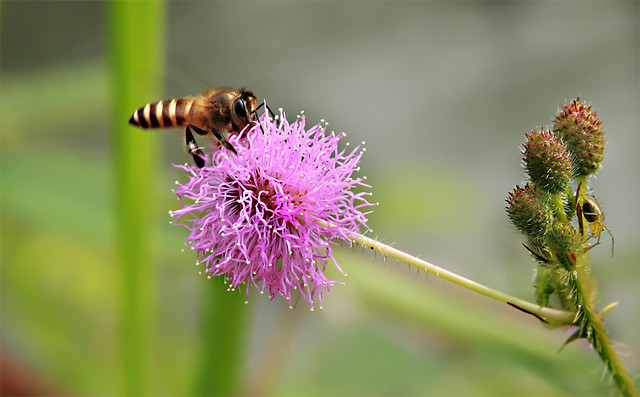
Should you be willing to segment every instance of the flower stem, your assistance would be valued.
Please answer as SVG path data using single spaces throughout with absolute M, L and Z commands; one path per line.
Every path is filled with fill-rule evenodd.
M 112 103 L 113 137 L 116 251 L 114 267 L 118 284 L 118 296 L 120 359 L 122 386 L 113 394 L 136 395 L 149 394 L 150 386 L 151 346 L 150 342 L 153 338 L 155 303 L 154 295 L 153 256 L 154 223 L 152 216 L 156 195 L 155 180 L 159 147 L 157 139 L 147 132 L 134 129 L 126 123 L 134 109 L 160 94 L 163 71 L 163 60 L 165 3 L 160 1 L 139 2 L 117 1 L 108 3 L 108 13 L 112 83 Z
M 242 369 L 243 347 L 246 336 L 248 310 L 245 303 L 238 295 L 227 291 L 228 287 L 222 277 L 217 277 L 212 280 L 203 279 L 201 283 L 203 287 L 201 299 L 202 312 L 200 320 L 200 356 L 195 372 L 193 388 L 190 394 L 197 396 L 234 396 L 240 393 L 243 377 Z
M 588 259 L 587 252 L 577 257 L 576 270 L 572 272 L 572 278 L 571 282 L 574 283 L 575 299 L 578 309 L 577 320 L 577 324 L 582 337 L 586 338 L 605 364 L 613 379 L 623 396 L 638 396 L 638 391 L 635 385 L 608 336 L 601 317 L 595 310 L 593 300 L 593 287 L 586 263 Z
M 592 339 L 592 345 L 607 367 L 620 391 L 625 396 L 629 397 L 638 396 L 638 391 L 630 375 L 619 356 L 607 334 L 600 317 L 593 311 L 589 309 L 589 318 L 593 334 Z
M 569 324 L 573 322 L 575 316 L 571 313 L 567 312 L 540 306 L 536 304 L 511 296 L 478 283 L 430 263 L 404 252 L 389 246 L 378 241 L 357 233 L 352 233 L 348 235 L 352 240 L 410 265 L 466 288 L 502 302 L 534 316 L 543 321 L 555 324 Z
M 573 272 L 574 291 L 579 298 L 579 308 L 577 314 L 541 306 L 509 295 L 478 283 L 375 240 L 357 233 L 350 233 L 349 236 L 352 240 L 377 251 L 456 284 L 507 304 L 534 316 L 543 321 L 559 325 L 577 324 L 603 361 L 612 375 L 614 380 L 624 396 L 638 396 L 637 389 L 608 337 L 601 318 L 593 309 L 590 288 L 590 278 L 588 273 L 579 271 Z M 578 262 L 576 268 L 580 267 Z
M 558 220 L 562 222 L 566 222 L 568 221 L 567 217 L 565 213 L 564 206 L 563 197 L 561 193 L 556 194 L 551 194 L 551 200 L 550 205 L 552 208 L 554 213 Z

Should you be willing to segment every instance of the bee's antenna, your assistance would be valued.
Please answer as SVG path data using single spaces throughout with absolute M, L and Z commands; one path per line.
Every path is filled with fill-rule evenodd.
M 264 104 L 266 103 L 264 102 L 262 103 L 256 107 L 256 108 L 253 112 L 257 119 L 257 112 L 261 107 L 265 106 L 269 113 L 272 118 L 275 118 L 275 115 L 268 105 Z

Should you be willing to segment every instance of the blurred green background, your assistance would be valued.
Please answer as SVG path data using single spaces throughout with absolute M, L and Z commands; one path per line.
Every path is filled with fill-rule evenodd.
M 603 120 L 608 143 L 603 167 L 591 184 L 617 240 L 613 259 L 608 235 L 591 256 L 602 305 L 620 300 L 606 321 L 631 372 L 640 373 L 640 239 L 639 2 L 177 2 L 167 3 L 159 37 L 165 63 L 161 86 L 138 94 L 146 102 L 201 92 L 218 86 L 249 87 L 275 109 L 282 107 L 292 116 L 304 109 L 310 124 L 326 118 L 333 130 L 347 132 L 349 141 L 368 143 L 362 167 L 380 204 L 369 218 L 374 235 L 384 242 L 497 289 L 531 300 L 533 264 L 504 213 L 504 197 L 522 179 L 519 148 L 526 131 L 549 124 L 559 106 L 578 95 L 593 105 Z M 115 76 L 110 73 L 110 39 L 108 2 L 31 2 L 3 1 L 1 5 L 0 57 L 1 151 L 1 279 L 2 385 L 24 378 L 35 394 L 117 395 L 139 390 L 142 394 L 191 395 L 212 394 L 229 357 L 207 347 L 228 323 L 211 319 L 209 307 L 218 303 L 221 284 L 198 276 L 192 252 L 181 252 L 186 231 L 169 223 L 168 211 L 179 204 L 170 190 L 181 176 L 170 164 L 188 161 L 179 131 L 151 132 L 130 128 L 131 135 L 157 141 L 158 156 L 131 168 L 152 168 L 147 206 L 153 217 L 140 237 L 150 246 L 145 327 L 143 370 L 137 389 L 126 386 L 120 330 L 122 286 L 117 265 L 115 203 L 120 181 L 116 175 L 114 126 L 126 124 L 128 118 L 113 120 Z M 311 312 L 303 304 L 291 311 L 283 300 L 270 301 L 254 292 L 247 306 L 241 293 L 224 293 L 237 314 L 241 349 L 233 353 L 241 368 L 235 393 L 258 395 L 612 395 L 598 358 L 585 343 L 574 343 L 557 354 L 568 331 L 546 329 L 534 318 L 359 247 L 338 248 L 337 257 L 346 277 L 332 269 L 333 278 L 346 283 L 324 298 L 324 309 Z M 143 49 L 148 43 L 132 40 L 128 45 Z

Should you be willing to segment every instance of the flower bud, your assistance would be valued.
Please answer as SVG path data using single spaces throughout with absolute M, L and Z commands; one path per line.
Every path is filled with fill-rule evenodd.
M 570 223 L 562 222 L 556 219 L 549 233 L 549 240 L 553 245 L 573 251 L 579 250 L 582 244 L 582 239 L 579 233 Z
M 523 187 L 517 186 L 508 196 L 506 200 L 507 204 L 506 210 L 509 217 L 517 229 L 526 236 L 532 239 L 542 239 L 550 230 L 554 221 L 553 215 L 547 204 L 547 196 L 536 190 L 532 184 L 528 183 Z
M 547 192 L 552 194 L 564 191 L 571 179 L 572 174 L 571 161 L 569 154 L 564 144 L 549 130 L 542 128 L 538 131 L 534 131 L 526 135 L 527 140 L 523 145 L 523 159 L 525 168 L 533 184 Z
M 579 102 L 579 98 L 566 105 L 563 105 L 561 110 L 554 120 L 553 130 L 557 135 L 566 145 L 571 154 L 574 168 L 574 172 L 576 176 L 587 176 L 595 173 L 599 168 L 603 159 L 605 147 L 604 134 L 602 127 L 602 123 L 597 117 L 597 113 L 589 106 L 585 103 Z

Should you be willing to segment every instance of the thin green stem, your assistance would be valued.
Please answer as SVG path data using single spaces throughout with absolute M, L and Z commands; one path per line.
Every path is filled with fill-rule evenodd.
M 586 176 L 581 176 L 574 179 L 578 185 L 578 189 L 576 194 L 575 207 L 583 204 L 584 198 L 587 193 L 587 180 Z M 579 224 L 579 230 L 578 230 L 581 235 L 585 235 L 586 231 L 589 229 L 582 215 L 576 213 L 576 216 L 580 215 Z
M 568 221 L 567 215 L 566 217 L 563 198 L 562 192 L 557 194 L 552 194 L 550 198 L 551 198 L 550 204 L 557 219 L 564 223 Z
M 147 132 L 128 126 L 127 122 L 133 111 L 161 94 L 164 58 L 164 1 L 116 1 L 108 3 L 108 18 L 112 80 L 112 103 L 114 170 L 116 253 L 116 279 L 119 284 L 118 320 L 122 379 L 122 390 L 115 394 L 138 395 L 149 394 L 150 341 L 153 337 L 154 293 L 152 245 L 156 226 L 152 221 L 155 210 L 155 177 L 158 167 L 159 141 Z
M 202 307 L 200 319 L 200 358 L 196 368 L 192 395 L 201 396 L 231 396 L 241 393 L 242 371 L 243 346 L 246 339 L 247 319 L 248 310 L 244 300 L 236 293 L 230 293 L 223 277 L 215 277 L 211 280 L 203 280 L 203 288 L 201 302 Z
M 574 314 L 567 312 L 540 306 L 536 304 L 511 296 L 478 283 L 406 253 L 375 240 L 357 233 L 352 233 L 348 236 L 354 241 L 371 248 L 385 255 L 389 256 L 444 279 L 463 287 L 499 301 L 506 303 L 543 320 L 555 324 L 569 324 L 573 322 L 574 318 Z
M 587 192 L 587 177 L 585 176 L 580 176 L 575 178 L 575 182 L 580 186 L 580 189 L 578 194 L 580 197 L 584 197 L 584 196 Z
M 588 254 L 584 253 L 578 257 L 576 265 L 576 270 L 572 273 L 572 277 L 575 291 L 575 302 L 578 309 L 578 324 L 582 337 L 586 338 L 603 361 L 617 386 L 623 395 L 629 397 L 638 396 L 638 391 L 630 375 L 619 356 L 608 336 L 601 317 L 596 311 L 594 305 L 592 280 L 588 271 Z
M 590 310 L 589 316 L 593 333 L 593 339 L 592 344 L 612 375 L 614 381 L 624 396 L 629 397 L 638 397 L 638 391 L 636 386 L 608 336 L 601 319 L 596 313 Z

